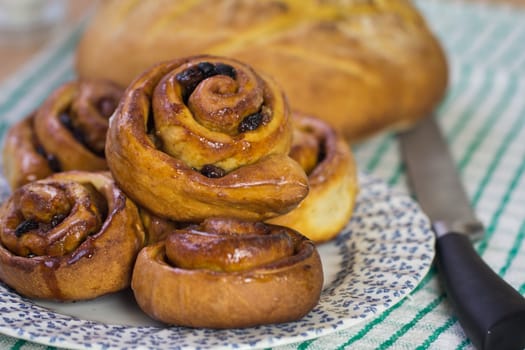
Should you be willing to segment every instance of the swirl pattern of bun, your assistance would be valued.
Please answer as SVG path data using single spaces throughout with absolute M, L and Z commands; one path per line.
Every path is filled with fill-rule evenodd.
M 293 117 L 294 123 L 294 140 L 291 151 L 290 156 L 299 162 L 308 175 L 310 189 L 306 198 L 292 211 L 284 215 L 268 220 L 269 223 L 293 228 L 317 243 L 323 242 L 334 238 L 348 222 L 352 215 L 358 190 L 356 166 L 349 146 L 341 135 L 325 122 L 314 117 L 302 115 L 295 113 Z
M 4 173 L 11 188 L 17 188 L 29 182 L 46 177 L 56 172 L 74 170 L 98 171 L 107 169 L 104 153 L 105 141 L 109 118 L 116 108 L 122 94 L 123 90 L 111 82 L 103 80 L 84 80 L 65 83 L 53 92 L 34 113 L 13 126 L 8 132 L 3 152 L 4 166 Z
M 0 279 L 24 296 L 65 301 L 89 299 L 126 288 L 130 284 L 132 269 L 137 253 L 144 246 L 145 235 L 137 208 L 116 185 L 108 172 L 95 173 L 80 171 L 69 171 L 55 174 L 47 178 L 24 185 L 13 192 L 0 209 Z
M 248 66 L 233 59 L 208 56 L 196 56 L 158 64 L 141 75 L 129 86 L 121 103 L 110 123 L 106 148 L 108 164 L 117 182 L 132 199 L 155 214 L 179 221 L 201 221 L 208 217 L 235 217 L 243 219 L 258 220 L 276 216 L 292 210 L 308 193 L 307 177 L 301 167 L 288 156 L 292 137 L 291 117 L 283 94 L 273 81 L 259 75 Z
M 136 300 L 143 311 L 153 318 L 169 324 L 193 327 L 216 328 L 236 328 L 292 321 L 301 318 L 318 303 L 323 282 L 321 261 L 314 243 L 293 230 L 280 226 L 229 219 L 209 219 L 198 225 L 191 226 L 171 233 L 165 241 L 146 247 L 139 253 L 133 274 L 132 287 Z

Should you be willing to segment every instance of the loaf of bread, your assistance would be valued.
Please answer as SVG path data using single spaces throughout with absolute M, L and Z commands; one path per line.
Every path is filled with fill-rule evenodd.
M 342 131 L 348 140 L 356 141 L 387 129 L 409 126 L 434 108 L 442 98 L 447 84 L 447 66 L 444 51 L 418 11 L 408 0 L 283 0 L 267 1 L 245 0 L 164 0 L 150 1 L 120 0 L 102 2 L 99 10 L 83 35 L 77 51 L 76 66 L 80 77 L 108 78 L 125 85 L 144 70 L 159 61 L 199 54 L 210 54 L 234 57 L 273 77 L 282 87 L 290 102 L 292 110 L 318 116 Z

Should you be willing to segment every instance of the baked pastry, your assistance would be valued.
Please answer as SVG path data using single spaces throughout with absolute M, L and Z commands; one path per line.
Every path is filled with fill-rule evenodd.
M 309 187 L 309 192 L 307 196 L 295 209 L 288 213 L 269 220 L 267 222 L 292 228 L 296 230 L 317 243 L 327 241 L 333 238 L 341 231 L 351 218 L 358 190 L 356 166 L 349 146 L 342 136 L 338 133 L 328 124 L 320 119 L 295 113 L 293 117 L 294 125 L 294 135 L 290 156 L 299 162 L 308 175 Z
M 126 288 L 130 285 L 132 268 L 137 254 L 144 244 L 145 237 L 137 208 L 116 185 L 108 172 L 95 173 L 80 171 L 58 173 L 20 187 L 5 201 L 0 209 L 0 279 L 24 296 L 65 301 L 89 299 Z
M 300 165 L 288 156 L 292 138 L 292 125 L 289 110 L 282 92 L 271 79 L 263 78 L 248 66 L 234 59 L 209 56 L 196 56 L 169 61 L 156 65 L 137 78 L 128 88 L 110 123 L 106 146 L 106 155 L 109 167 L 118 184 L 133 200 L 156 215 L 178 221 L 199 222 L 209 217 L 232 217 L 251 220 L 262 220 L 291 211 L 308 193 L 307 177 Z
M 234 57 L 273 77 L 283 87 L 293 110 L 317 116 L 327 121 L 353 142 L 385 129 L 410 125 L 433 109 L 442 98 L 447 84 L 447 64 L 442 48 L 418 11 L 409 0 L 284 0 L 268 1 L 246 0 L 154 1 L 114 0 L 102 2 L 100 8 L 81 39 L 76 56 L 76 69 L 81 77 L 108 78 L 125 85 L 147 67 L 159 61 L 203 53 Z
M 146 245 L 150 245 L 164 240 L 169 234 L 178 229 L 184 227 L 188 225 L 187 223 L 176 222 L 156 215 L 144 208 L 139 208 L 141 219 L 146 235 Z
M 193 327 L 216 328 L 238 328 L 297 320 L 309 312 L 318 303 L 323 283 L 323 276 L 321 262 L 314 243 L 293 230 L 278 226 L 232 219 L 207 219 L 202 224 L 175 231 L 165 241 L 146 247 L 139 254 L 132 277 L 132 288 L 138 304 L 147 315 L 164 323 Z
M 3 152 L 3 170 L 9 185 L 13 189 L 35 180 L 43 178 L 59 171 L 78 170 L 96 171 L 107 169 L 104 153 L 105 140 L 108 123 L 108 119 L 116 108 L 123 92 L 122 88 L 111 82 L 103 80 L 82 80 L 68 82 L 53 91 L 36 111 L 10 128 L 6 136 Z

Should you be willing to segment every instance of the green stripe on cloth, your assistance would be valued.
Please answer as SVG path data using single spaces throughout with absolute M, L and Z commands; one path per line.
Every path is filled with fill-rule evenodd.
M 54 79 L 46 82 L 46 89 L 42 89 L 36 96 L 34 104 L 29 104 L 25 105 L 20 114 L 21 115 L 16 116 L 15 121 L 20 119 L 31 113 L 34 109 L 38 107 L 38 103 L 46 98 L 50 91 L 52 91 L 58 87 L 64 82 L 73 78 L 73 72 L 67 68 L 63 73 L 59 75 Z M 12 123 L 12 121 L 8 122 L 5 122 L 5 128 L 0 128 L 0 140 L 3 140 L 5 134 Z M 12 107 L 13 107 L 17 104 L 13 104 Z M 8 113 L 9 109 L 5 112 Z
M 524 295 L 525 293 L 525 283 L 521 285 L 518 290 L 520 294 Z
M 1 105 L 0 106 L 0 115 L 4 114 L 14 107 L 27 92 L 32 87 L 30 86 L 40 81 L 41 77 L 45 77 L 48 71 L 56 67 L 69 52 L 73 51 L 79 39 L 81 33 L 82 27 L 80 26 L 73 30 L 71 34 L 67 38 L 46 60 L 33 74 L 23 78 L 20 82 L 9 94 L 6 99 L 6 103 Z
M 490 116 L 482 128 L 481 133 L 485 137 L 495 122 L 497 117 L 508 104 L 508 99 L 513 96 L 516 90 L 516 84 L 514 82 L 507 85 L 506 93 L 504 94 L 504 98 L 498 102 L 489 115 Z M 444 299 L 444 295 L 440 295 L 418 313 L 414 319 L 406 325 L 401 328 L 395 335 L 386 342 L 381 346 L 390 346 L 400 337 L 410 330 L 421 318 L 432 310 Z M 470 119 L 476 114 L 475 111 L 481 106 L 477 105 L 467 110 L 468 112 L 460 117 L 457 121 L 456 125 L 452 128 L 452 133 L 450 142 L 453 142 L 467 124 Z M 474 150 L 474 146 L 479 146 L 480 138 L 476 138 L 469 146 L 459 165 L 460 170 L 464 169 L 468 164 L 472 156 Z M 487 76 L 475 99 L 476 100 L 485 100 L 491 87 L 492 76 Z M 378 158 L 385 152 L 386 146 L 391 140 L 387 138 L 383 142 L 369 164 L 369 170 L 373 171 L 374 167 L 379 163 Z M 396 170 L 393 176 L 396 177 L 399 170 Z M 446 321 L 452 323 L 452 321 Z
M 514 31 L 514 28 L 512 27 L 512 23 L 508 23 L 505 19 L 500 19 L 495 21 L 495 24 L 489 28 L 491 28 L 487 38 L 484 39 L 484 45 L 479 46 L 477 49 L 472 51 L 465 60 L 472 61 L 483 59 L 484 62 L 488 62 L 492 55 L 500 51 L 498 47 L 502 42 L 501 38 L 507 37 L 510 33 Z
M 391 145 L 394 139 L 392 135 L 389 134 L 386 138 L 385 136 L 383 140 L 379 145 L 379 146 L 374 154 L 371 158 L 369 162 L 365 165 L 365 169 L 369 172 L 373 172 L 380 163 L 381 158 L 384 156 Z
M 311 340 L 306 341 L 300 344 L 299 345 L 297 348 L 299 350 L 306 350 L 308 347 L 315 339 L 311 339 Z
M 517 82 L 513 79 L 507 84 L 504 95 L 498 102 L 492 113 L 490 113 L 490 117 L 485 122 L 480 130 L 476 133 L 476 137 L 467 147 L 467 151 L 464 156 L 460 161 L 458 165 L 460 169 L 464 169 L 471 160 L 475 152 L 475 151 L 479 149 L 480 145 L 486 138 L 489 133 L 494 127 L 500 116 L 508 107 L 510 101 L 514 96 L 517 89 Z M 464 118 L 470 120 L 474 114 L 468 116 Z
M 471 77 L 472 69 L 471 71 L 470 67 L 465 70 L 466 74 L 461 75 L 457 85 L 454 86 L 450 94 L 441 107 L 438 113 L 441 114 L 447 115 L 448 108 L 451 108 L 460 96 L 464 88 Z M 383 139 L 370 159 L 370 161 L 366 166 L 367 171 L 373 172 L 380 163 L 380 159 L 386 152 L 394 141 L 394 139 L 390 134 Z M 363 337 L 369 331 L 375 326 L 386 319 L 391 313 L 404 303 L 404 300 L 384 313 L 383 316 L 377 318 L 374 322 L 369 324 L 360 332 L 354 337 L 343 345 L 343 347 L 347 347 Z M 489 79 L 485 79 L 481 87 L 473 98 L 475 100 L 484 99 L 489 93 L 491 84 Z M 424 280 L 420 283 L 419 287 L 422 288 L 433 278 L 437 275 L 434 268 L 432 269 Z M 458 129 L 463 129 L 459 126 L 457 126 L 451 130 L 453 130 L 452 138 L 454 139 L 458 134 Z M 475 110 L 479 106 L 475 106 L 474 110 L 468 109 L 471 112 L 467 115 L 475 114 Z M 395 171 L 391 178 L 396 176 L 396 173 L 400 171 L 398 167 Z M 436 300 L 441 300 L 445 295 L 439 295 Z
M 26 344 L 26 341 L 24 340 L 18 340 L 11 348 L 11 350 L 19 350 L 22 346 Z
M 506 264 L 498 273 L 502 276 L 506 273 L 507 269 L 508 269 L 507 264 L 510 265 L 516 256 L 518 248 L 522 244 L 525 234 L 525 222 L 524 222 L 516 239 L 513 246 L 514 250 L 512 248 L 506 260 Z M 425 341 L 421 346 L 428 346 L 434 341 L 447 329 L 457 321 L 456 317 L 451 317 L 446 321 L 444 325 L 440 327 L 432 334 Z M 515 178 L 523 176 L 523 169 L 518 169 Z M 500 209 L 504 208 L 507 203 L 504 199 L 500 205 Z M 494 216 L 491 225 L 496 226 L 492 223 L 499 219 L 499 216 Z M 521 291 L 522 295 L 525 291 Z
M 471 344 L 470 340 L 469 339 L 465 339 L 462 343 L 460 343 L 456 349 L 457 350 L 462 350 L 466 348 L 467 346 Z
M 464 111 L 456 117 L 456 120 L 452 127 L 450 132 L 446 135 L 449 142 L 454 142 L 458 136 L 465 128 L 468 123 L 477 113 L 480 107 L 479 103 L 477 104 L 473 102 L 469 103 Z M 473 101 L 485 101 L 489 97 L 492 87 L 493 77 L 490 73 L 481 77 L 483 78 L 481 88 L 477 90 L 476 94 L 473 98 Z
M 485 138 L 490 128 L 494 124 L 495 120 L 495 116 L 499 116 L 501 112 L 501 109 L 505 108 L 509 104 L 505 104 L 501 101 L 506 101 L 509 97 L 514 95 L 505 94 L 503 99 L 495 106 L 494 110 L 490 113 L 489 117 L 485 122 L 481 131 L 481 133 Z M 476 138 L 471 142 L 458 166 L 460 171 L 464 171 L 464 169 L 468 164 L 471 159 L 471 156 L 474 149 L 474 145 L 479 146 L 479 138 Z M 441 295 L 435 299 L 429 304 L 422 309 L 427 311 L 417 315 L 417 317 L 422 317 L 428 313 L 436 307 L 429 307 L 439 300 L 438 305 L 442 300 Z M 413 326 L 404 326 L 402 331 L 396 334 L 397 338 L 403 335 L 410 330 Z M 508 84 L 508 92 L 515 92 L 516 87 L 515 84 Z M 501 205 L 501 209 L 505 207 L 507 203 L 505 200 Z M 430 336 L 436 339 L 440 335 L 438 334 Z M 411 325 L 415 324 L 414 318 L 409 324 Z M 484 187 L 479 191 L 482 191 L 486 188 Z M 458 136 L 458 133 L 455 133 L 454 136 Z M 489 238 L 486 237 L 485 240 Z
M 500 164 L 500 162 L 504 155 L 508 150 L 511 144 L 515 141 L 520 131 L 522 131 L 525 126 L 525 118 L 521 117 L 525 114 L 525 103 L 523 108 L 516 118 L 516 123 L 513 124 L 508 133 L 504 136 L 504 142 L 500 146 L 495 153 L 495 156 L 488 169 L 485 173 L 481 181 L 481 185 L 478 189 L 473 196 L 472 202 L 476 205 L 478 204 L 484 189 L 488 186 L 490 179 L 493 175 L 497 168 Z
M 470 66 L 461 71 L 462 78 L 459 82 L 451 87 L 451 91 L 447 95 L 444 101 L 438 108 L 436 117 L 441 117 L 447 114 L 450 107 L 454 105 L 454 104 L 461 95 L 471 76 L 472 70 Z M 392 175 L 388 179 L 387 181 L 390 186 L 394 186 L 398 184 L 400 179 L 404 172 L 404 166 L 401 162 L 395 169 Z
M 338 349 L 342 349 L 347 347 L 351 345 L 357 341 L 361 339 L 373 328 L 378 325 L 382 322 L 393 312 L 401 307 L 409 299 L 405 298 L 400 301 L 400 302 L 389 309 L 388 308 L 385 312 L 362 328 L 360 332 L 359 332 L 353 337 L 339 347 Z M 428 273 L 423 279 L 421 283 L 417 286 L 413 292 L 414 293 L 418 291 L 424 287 L 432 278 L 431 273 Z M 432 266 L 431 271 L 435 270 Z
M 367 171 L 373 172 L 380 162 L 381 157 L 384 155 L 394 141 L 393 137 L 390 135 L 384 138 L 371 158 L 370 162 L 366 166 Z M 446 100 L 441 110 L 446 112 L 446 108 L 453 105 L 453 103 L 460 95 L 467 79 L 461 79 L 458 88 L 451 90 L 453 91 L 449 99 Z M 361 339 L 372 327 L 365 327 L 358 335 L 351 339 L 352 341 L 344 344 L 343 347 L 350 345 L 357 340 Z M 390 179 L 389 182 L 393 184 L 397 183 L 401 170 L 401 164 L 395 170 Z M 488 93 L 490 85 L 486 80 L 482 88 L 478 93 L 478 97 L 483 97 Z M 393 307 L 385 312 L 383 316 L 376 319 L 373 326 L 382 321 L 393 311 L 398 307 Z M 419 286 L 423 288 L 430 279 L 431 278 L 436 276 L 435 269 L 426 276 L 428 277 L 421 282 Z M 423 311 L 421 317 L 433 309 L 427 306 Z M 406 331 L 407 331 L 412 327 L 408 326 L 403 328 L 399 333 L 400 336 Z M 437 301 L 436 307 L 444 296 L 445 295 L 440 295 L 433 303 Z M 471 73 L 471 69 L 466 69 L 467 75 Z M 417 322 L 417 318 L 416 321 L 412 320 L 411 324 Z M 403 301 L 397 305 L 402 305 L 404 301 Z
M 432 311 L 445 299 L 445 295 L 443 294 L 435 299 L 425 307 L 419 311 L 413 319 L 409 322 L 402 326 L 402 328 L 396 332 L 388 339 L 380 345 L 378 349 L 384 350 L 392 346 L 396 341 L 398 339 L 411 329 L 411 328 L 427 314 Z
M 510 72 L 517 74 L 525 74 L 525 51 L 521 45 L 511 45 L 510 48 L 503 58 L 497 63 L 503 67 L 509 67 Z M 521 43 L 525 42 L 525 20 L 520 23 L 515 23 L 516 26 L 521 26 L 516 29 L 520 31 L 520 35 L 515 39 L 515 43 Z
M 503 140 L 504 140 L 496 152 L 489 166 L 488 170 L 485 174 L 474 196 L 472 203 L 474 207 L 478 205 L 481 195 L 487 187 L 487 185 L 494 173 L 494 169 L 499 165 L 502 155 L 509 147 L 510 143 L 514 141 L 519 131 L 523 130 L 524 122 L 525 119 L 518 117 L 516 123 L 512 125 L 509 132 Z M 456 319 L 457 318 L 453 317 L 446 321 L 444 325 L 440 326 L 436 331 L 429 336 L 421 346 L 428 346 L 434 341 L 448 328 L 455 323 Z M 510 252 L 506 262 L 510 263 L 514 258 L 517 252 L 517 248 L 515 253 Z M 521 237 L 521 240 L 516 239 L 515 247 L 520 247 L 519 246 L 523 237 Z M 500 275 L 504 275 L 507 271 L 502 269 L 499 273 Z M 518 114 L 522 116 L 525 111 L 525 106 L 524 109 Z
M 450 328 L 457 320 L 455 317 L 448 319 L 446 323 L 436 329 L 425 341 L 418 346 L 417 346 L 415 350 L 422 350 L 426 349 L 434 342 L 438 339 L 439 335 L 440 335 Z
M 499 275 L 503 276 L 504 275 L 506 274 L 512 263 L 514 261 L 518 254 L 518 252 L 524 241 L 525 237 L 525 221 L 522 221 L 518 234 L 515 239 L 506 259 L 504 264 L 499 271 Z
M 525 161 L 522 162 L 514 174 L 504 194 L 500 205 L 495 212 L 490 223 L 487 228 L 485 236 L 479 245 L 477 250 L 480 255 L 484 254 L 488 246 L 488 243 L 494 234 L 499 221 L 506 206 L 509 202 L 512 195 L 516 189 L 518 184 L 522 177 L 525 171 Z

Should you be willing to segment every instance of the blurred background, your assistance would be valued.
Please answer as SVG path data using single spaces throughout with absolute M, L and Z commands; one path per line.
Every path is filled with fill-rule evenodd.
M 96 6 L 97 1 L 91 0 L 77 0 L 73 1 L 63 0 L 0 0 L 0 82 L 15 71 L 47 45 L 65 32 L 70 31 L 81 21 L 86 19 Z M 442 0 L 449 2 L 469 2 L 493 4 L 503 4 L 504 6 L 515 7 L 525 10 L 525 0 Z
M 81 21 L 86 19 L 93 10 L 97 2 L 88 0 L 77 0 L 73 1 L 63 0 L 0 0 L 0 81 L 7 77 L 40 51 L 65 32 L 73 29 Z

